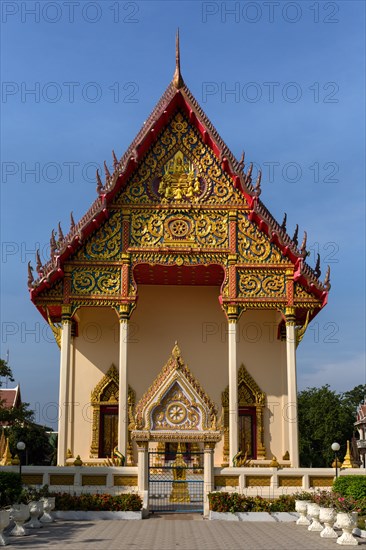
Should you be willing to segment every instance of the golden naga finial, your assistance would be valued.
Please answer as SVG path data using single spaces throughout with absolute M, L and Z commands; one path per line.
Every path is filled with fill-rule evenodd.
M 61 340 L 62 328 L 58 325 L 56 325 L 52 322 L 48 308 L 46 308 L 48 322 L 51 328 L 54 337 L 57 344 L 60 349 L 61 347 Z
M 179 28 L 177 29 L 176 40 L 176 65 L 175 72 L 173 78 L 173 85 L 178 89 L 182 88 L 184 86 L 184 82 L 181 74 L 180 63 L 180 53 L 179 32 Z
M 175 341 L 175 344 L 172 351 L 172 354 L 175 359 L 177 359 L 181 357 L 181 352 L 177 341 Z
M 309 323 L 310 317 L 311 314 L 312 316 L 313 310 L 308 310 L 306 315 L 306 319 L 305 322 L 303 326 L 296 329 L 296 348 L 302 340 L 307 329 Z

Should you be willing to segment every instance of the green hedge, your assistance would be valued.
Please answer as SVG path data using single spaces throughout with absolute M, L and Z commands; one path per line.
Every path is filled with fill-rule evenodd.
M 79 511 L 140 511 L 142 508 L 142 501 L 140 496 L 136 494 L 123 494 L 119 495 L 101 494 L 89 494 L 73 495 L 66 493 L 56 493 L 51 495 L 56 497 L 55 509 L 61 511 L 68 511 L 72 510 Z
M 8 506 L 18 502 L 22 491 L 22 484 L 20 476 L 18 473 L 8 472 L 0 472 L 0 507 Z
M 214 492 L 209 495 L 210 510 L 218 512 L 229 512 L 233 513 L 238 512 L 255 512 L 264 511 L 266 512 L 295 511 L 295 497 L 292 495 L 283 495 L 276 499 L 271 500 L 260 497 L 252 497 L 243 495 L 236 493 Z
M 334 491 L 345 497 L 347 496 L 351 497 L 356 500 L 366 499 L 366 476 L 362 475 L 353 475 L 351 476 L 341 476 L 336 479 L 333 484 L 333 491 Z

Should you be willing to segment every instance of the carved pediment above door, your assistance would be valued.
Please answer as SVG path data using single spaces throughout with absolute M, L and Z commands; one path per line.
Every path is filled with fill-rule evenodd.
M 135 418 L 136 427 L 132 435 L 136 440 L 179 441 L 211 440 L 216 442 L 221 438 L 221 434 L 217 427 L 217 412 L 214 404 L 198 382 L 182 359 L 178 345 L 175 344 L 170 358 L 149 389 L 144 395 L 137 405 Z

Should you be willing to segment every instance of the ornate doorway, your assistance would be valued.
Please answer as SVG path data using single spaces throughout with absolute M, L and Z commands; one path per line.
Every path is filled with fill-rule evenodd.
M 217 412 L 214 404 L 203 389 L 181 357 L 180 349 L 176 343 L 172 351 L 172 355 L 151 386 L 137 404 L 132 437 L 137 443 L 139 458 L 139 489 L 148 492 L 149 510 L 153 512 L 208 512 L 207 494 L 213 489 L 213 455 L 216 442 L 220 441 L 222 434 L 217 422 Z M 158 442 L 158 451 L 147 453 L 149 442 Z M 198 451 L 200 442 L 204 448 L 204 453 Z M 175 452 L 174 442 L 178 446 Z

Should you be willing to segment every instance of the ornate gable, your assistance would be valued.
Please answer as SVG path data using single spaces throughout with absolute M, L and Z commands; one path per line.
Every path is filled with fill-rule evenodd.
M 110 305 L 130 316 L 136 300 L 138 284 L 206 284 L 220 286 L 220 302 L 229 318 L 229 310 L 238 314 L 246 308 L 273 308 L 282 310 L 299 305 L 298 323 L 302 325 L 308 309 L 315 315 L 326 303 L 330 286 L 328 271 L 323 284 L 320 279 L 319 260 L 315 271 L 306 264 L 306 234 L 299 248 L 296 230 L 292 240 L 286 232 L 286 221 L 279 225 L 259 199 L 261 192 L 261 175 L 252 185 L 252 165 L 245 171 L 244 155 L 239 162 L 229 150 L 183 81 L 177 64 L 177 74 L 129 148 L 119 161 L 113 152 L 113 173 L 105 163 L 105 183 L 97 173 L 97 198 L 85 216 L 76 224 L 71 217 L 71 230 L 65 237 L 59 226 L 58 240 L 52 231 L 50 261 L 43 266 L 37 261 L 38 280 L 34 280 L 30 265 L 28 281 L 32 300 L 46 319 L 46 303 L 59 306 L 50 309 L 52 322 L 60 318 L 62 306 L 69 307 L 72 313 L 81 305 Z M 299 292 L 308 294 L 304 301 Z
M 120 204 L 161 204 L 176 207 L 187 204 L 236 205 L 246 206 L 246 202 L 243 194 L 233 186 L 232 180 L 225 171 L 209 146 L 203 142 L 202 138 L 197 130 L 182 112 L 178 110 L 172 119 L 159 135 L 158 140 L 148 151 L 135 172 L 128 181 L 125 190 L 119 194 L 117 201 Z
M 218 440 L 222 437 L 217 427 L 217 412 L 214 404 L 205 392 L 182 359 L 179 347 L 175 344 L 170 358 L 149 389 L 143 396 L 137 405 L 135 418 L 136 428 L 131 436 L 138 440 L 146 440 L 150 439 L 171 441 L 204 439 Z

